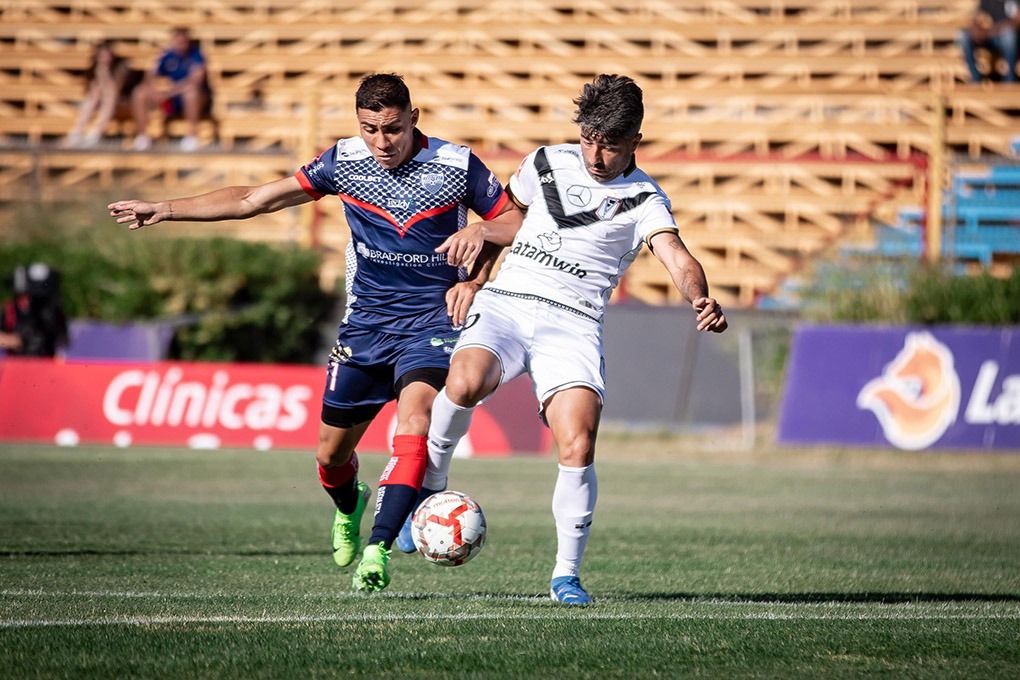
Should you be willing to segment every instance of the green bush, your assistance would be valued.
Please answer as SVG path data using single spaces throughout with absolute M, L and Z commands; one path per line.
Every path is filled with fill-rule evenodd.
M 833 269 L 818 276 L 815 285 L 804 294 L 806 317 L 818 322 L 864 322 L 931 325 L 948 324 L 1001 326 L 1020 324 L 1020 268 L 1014 267 L 1008 277 L 996 277 L 985 271 L 977 275 L 959 276 L 943 267 L 916 265 L 891 265 L 887 263 L 856 268 Z
M 106 224 L 85 229 L 41 228 L 37 221 L 32 228 L 21 230 L 16 238 L 0 245 L 0 296 L 6 298 L 13 292 L 10 274 L 16 266 L 42 260 L 62 272 L 62 293 L 68 318 L 93 319 L 115 322 L 173 317 L 191 319 L 177 330 L 172 348 L 172 359 L 299 363 L 310 363 L 320 342 L 320 326 L 334 310 L 337 296 L 322 291 L 318 285 L 319 255 L 297 247 L 278 247 L 220 238 L 202 239 L 170 239 L 155 230 L 129 233 L 122 227 Z

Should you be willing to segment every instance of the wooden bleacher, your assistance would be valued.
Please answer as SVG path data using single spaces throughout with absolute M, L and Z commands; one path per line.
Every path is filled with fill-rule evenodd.
M 0 212 L 26 198 L 54 201 L 97 194 L 182 195 L 226 183 L 255 183 L 292 173 L 308 152 L 355 133 L 351 97 L 363 73 L 394 70 L 405 75 L 427 133 L 470 144 L 501 176 L 509 176 L 522 155 L 539 145 L 576 139 L 571 100 L 584 82 L 601 71 L 632 74 L 645 89 L 646 113 L 640 162 L 669 193 L 685 240 L 704 263 L 717 295 L 727 304 L 751 305 L 811 257 L 866 229 L 874 215 L 894 215 L 899 205 L 923 203 L 925 155 L 931 150 L 933 125 L 939 106 L 948 110 L 946 138 L 952 150 L 972 156 L 1009 154 L 1020 126 L 1020 91 L 1004 86 L 970 87 L 954 41 L 974 3 L 970 0 L 729 0 L 724 2 L 676 3 L 663 0 L 525 0 L 511 3 L 476 0 L 384 0 L 370 4 L 319 0 L 174 1 L 0 0 L 0 140 Z M 189 25 L 209 59 L 220 140 L 199 154 L 127 152 L 129 136 L 90 152 L 57 150 L 55 144 L 72 125 L 92 44 L 106 37 L 139 69 L 151 64 L 174 25 Z M 322 200 L 314 233 L 292 212 L 227 227 L 243 237 L 315 243 L 328 248 L 334 272 L 345 241 L 338 202 Z M 676 300 L 660 266 L 645 253 L 626 276 L 626 294 L 652 302 Z M 170 125 L 170 137 L 182 134 L 179 124 Z

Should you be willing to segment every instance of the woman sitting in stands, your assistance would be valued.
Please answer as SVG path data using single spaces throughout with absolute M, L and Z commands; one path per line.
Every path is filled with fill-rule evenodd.
M 124 107 L 126 111 L 130 110 L 131 92 L 140 81 L 143 74 L 130 68 L 126 59 L 116 54 L 110 41 L 105 40 L 96 45 L 90 67 L 86 73 L 86 95 L 80 106 L 78 117 L 74 127 L 65 140 L 65 145 L 75 147 L 94 147 L 101 139 L 109 123 L 119 107 Z

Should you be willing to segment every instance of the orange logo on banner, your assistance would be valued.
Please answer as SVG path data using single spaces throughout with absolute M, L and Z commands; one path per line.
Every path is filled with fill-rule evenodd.
M 960 381 L 954 367 L 954 358 L 950 350 L 927 332 L 914 332 L 907 335 L 904 347 L 884 369 L 881 376 L 868 382 L 857 396 L 857 406 L 875 413 L 888 441 L 899 449 L 918 450 L 934 444 L 957 419 L 961 396 Z

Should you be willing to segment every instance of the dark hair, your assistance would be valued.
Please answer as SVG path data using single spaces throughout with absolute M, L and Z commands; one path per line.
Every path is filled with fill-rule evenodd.
M 371 74 L 362 78 L 356 94 L 355 101 L 357 109 L 364 109 L 377 112 L 387 108 L 409 109 L 411 105 L 410 93 L 401 75 L 391 74 Z
M 640 132 L 644 112 L 641 89 L 630 77 L 613 74 L 600 74 L 589 85 L 585 83 L 581 95 L 572 102 L 577 106 L 573 122 L 579 125 L 583 132 L 593 133 L 607 140 L 619 140 L 633 137 Z
M 115 74 L 120 67 L 122 63 L 125 63 L 125 58 L 118 55 L 113 48 L 113 43 L 109 40 L 102 40 L 94 46 L 92 59 L 88 68 L 85 73 L 85 78 L 86 88 L 95 80 L 98 63 L 98 56 L 101 50 L 105 50 L 109 51 L 111 55 L 110 72 Z

